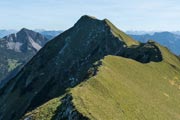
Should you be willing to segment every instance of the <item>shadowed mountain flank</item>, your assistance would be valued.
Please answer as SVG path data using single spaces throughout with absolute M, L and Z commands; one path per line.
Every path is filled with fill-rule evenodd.
M 129 48 L 124 52 L 117 55 L 122 56 L 124 57 L 133 59 L 142 63 L 149 63 L 151 61 L 155 62 L 159 62 L 163 60 L 163 58 L 161 52 L 158 47 L 157 47 L 153 41 L 149 41 L 146 43 L 142 43 L 138 46 L 134 46 L 130 48 Z
M 31 110 L 51 99 L 60 96 L 64 94 L 66 89 L 74 87 L 83 81 L 87 79 L 90 74 L 94 74 L 97 69 L 97 66 L 102 63 L 96 62 L 108 55 L 120 56 L 133 59 L 141 63 L 158 62 L 162 61 L 163 59 L 161 52 L 154 42 L 150 42 L 142 44 L 134 40 L 121 31 L 117 29 L 114 25 L 107 20 L 99 20 L 95 18 L 91 17 L 85 15 L 81 17 L 79 21 L 70 29 L 62 33 L 58 36 L 49 42 L 33 57 L 29 63 L 24 66 L 22 70 L 1 89 L 0 90 L 0 120 L 4 119 L 9 120 L 13 119 L 15 120 L 20 118 L 26 111 Z M 88 71 L 91 69 L 93 71 Z

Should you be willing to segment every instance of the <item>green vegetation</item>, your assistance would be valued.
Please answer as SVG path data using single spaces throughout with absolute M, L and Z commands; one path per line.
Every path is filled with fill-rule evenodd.
M 0 80 L 7 81 L 7 79 L 11 78 L 12 77 L 19 71 L 21 67 L 27 63 L 36 53 L 39 48 L 39 45 L 44 45 L 48 40 L 42 35 L 36 32 L 34 32 L 25 28 L 24 28 L 15 34 L 8 35 L 0 39 L 0 56 L 1 54 L 0 61 Z M 34 42 L 38 44 L 33 45 L 33 42 Z M 32 43 L 32 39 L 33 41 Z
M 8 72 L 12 71 L 13 70 L 20 65 L 22 64 L 17 61 L 18 60 L 12 59 L 8 59 Z
M 0 112 L 1 114 L 0 119 L 12 120 L 18 120 L 24 115 L 23 119 L 45 120 L 56 119 L 60 120 L 64 119 L 87 120 L 87 118 L 94 120 L 139 120 L 180 120 L 180 114 L 180 63 L 179 59 L 167 49 L 152 41 L 145 44 L 141 44 L 131 38 L 119 30 L 107 20 L 102 21 L 84 16 L 71 28 L 45 45 L 31 61 L 26 64 L 19 74 L 9 81 L 0 91 Z M 161 58 L 156 60 L 156 62 L 152 62 L 156 58 Z M 29 112 L 25 114 L 28 110 Z
M 120 118 L 124 120 L 172 120 L 180 120 L 180 92 L 180 72 L 175 69 L 169 64 L 164 61 L 159 63 L 152 62 L 147 64 L 143 64 L 132 60 L 120 57 L 112 56 L 107 56 L 103 61 L 103 65 L 99 69 L 98 74 L 87 81 L 72 89 L 73 102 L 77 110 L 84 115 L 91 119 L 113 120 L 117 120 Z
M 99 70 L 97 74 L 86 81 L 71 89 L 69 91 L 73 98 L 72 102 L 74 103 L 75 109 L 88 118 L 94 120 L 119 120 L 120 117 L 123 120 L 180 120 L 180 100 L 180 71 L 179 60 L 165 48 L 160 46 L 161 45 L 156 44 L 162 52 L 164 59 L 162 62 L 152 62 L 145 64 L 143 64 L 134 60 L 116 56 L 106 56 L 102 61 L 102 65 L 97 69 Z M 60 104 L 59 99 L 56 98 L 52 100 L 39 107 L 33 111 L 28 113 L 27 115 L 33 116 L 34 119 L 39 120 L 43 119 L 46 120 L 52 119 L 53 115 L 58 114 L 56 109 Z M 53 109 L 50 113 L 48 109 Z M 43 117 L 48 115 L 48 117 Z
M 31 118 L 31 120 L 51 120 L 52 118 L 55 114 L 58 106 L 60 106 L 61 102 L 60 103 L 60 98 L 55 98 L 51 100 L 37 108 L 33 111 L 27 113 L 23 118 Z
M 152 62 L 145 64 L 143 64 L 133 60 L 121 57 L 113 56 L 107 56 L 102 60 L 102 64 L 97 75 L 82 83 L 73 89 L 71 91 L 73 98 L 73 102 L 77 110 L 84 115 L 91 119 L 116 120 L 120 118 L 124 120 L 134 120 L 138 119 L 143 120 L 179 120 L 180 118 L 180 80 L 180 62 L 167 48 L 163 47 L 156 43 L 163 56 L 163 62 Z
M 138 45 L 139 45 L 139 42 L 134 40 L 129 36 L 120 30 L 115 26 L 107 19 L 103 20 L 106 22 L 106 25 L 107 23 L 109 27 L 110 25 L 111 31 L 113 34 L 115 36 L 123 40 L 127 45 L 127 46 Z
M 4 47 L 0 47 L 0 56 L 1 54 L 0 61 L 0 80 L 1 80 L 7 76 L 10 72 L 16 68 L 17 68 L 22 65 L 26 63 L 34 54 L 35 53 L 30 52 L 26 53 L 20 52 L 16 52 L 12 50 L 8 49 Z M 0 40 L 1 41 L 0 44 L 5 44 L 2 42 L 5 42 L 5 40 Z

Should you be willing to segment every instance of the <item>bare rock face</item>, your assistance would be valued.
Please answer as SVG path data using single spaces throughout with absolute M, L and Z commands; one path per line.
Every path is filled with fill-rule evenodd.
M 60 111 L 56 113 L 59 113 L 55 116 L 54 117 L 55 120 L 89 120 L 88 118 L 84 116 L 75 109 L 72 103 L 72 97 L 71 95 L 67 95 L 61 100 L 62 102 L 61 106 L 59 106 L 59 110 L 57 111 Z
M 161 53 L 159 49 L 155 44 L 153 41 L 149 41 L 146 43 L 142 43 L 138 46 L 133 46 L 132 48 L 128 48 L 124 53 L 119 53 L 121 54 L 119 55 L 124 57 L 133 59 L 142 63 L 147 63 L 151 61 L 157 62 L 162 61 L 163 58 L 162 57 Z
M 72 98 L 73 99 L 71 95 L 69 94 L 66 95 L 66 96 L 59 100 L 61 101 L 61 105 L 57 108 L 56 113 L 52 118 L 54 120 L 89 120 L 88 118 L 84 116 L 80 113 L 77 111 L 72 102 Z M 20 119 L 23 120 L 35 120 L 32 115 L 27 115 L 22 118 Z
M 23 66 L 25 64 L 44 46 L 48 41 L 49 40 L 42 35 L 38 33 L 31 30 L 29 30 L 25 28 L 23 28 L 18 32 L 14 34 L 10 34 L 10 35 L 3 37 L 5 38 L 0 39 L 0 56 L 1 54 L 0 63 L 0 88 L 10 79 L 16 75 Z
M 46 38 L 42 35 L 38 33 L 31 30 L 29 30 L 25 28 L 22 29 L 18 32 L 17 33 L 6 36 L 2 39 L 4 39 L 6 43 L 6 47 L 11 50 L 13 50 L 17 52 L 27 52 L 31 50 L 31 51 L 36 52 L 42 48 L 48 40 L 47 38 Z
M 82 16 L 78 22 L 71 28 L 58 36 L 52 40 L 41 49 L 35 57 L 27 64 L 24 67 L 18 74 L 18 75 L 9 81 L 7 85 L 0 89 L 0 120 L 4 119 L 8 120 L 13 119 L 15 120 L 20 118 L 27 110 L 30 110 L 53 98 L 64 94 L 67 88 L 75 86 L 86 79 L 90 68 L 95 67 L 94 63 L 102 59 L 107 55 L 116 55 L 125 57 L 129 58 L 145 63 L 152 61 L 158 62 L 162 60 L 161 54 L 158 48 L 152 43 L 141 44 L 137 44 L 134 46 L 129 46 L 129 43 L 134 43 L 135 41 L 123 33 L 124 32 L 119 31 L 112 26 L 105 20 L 100 20 L 87 16 Z M 72 110 L 72 105 L 67 101 L 71 98 L 67 97 L 64 102 L 66 109 L 61 108 L 63 112 L 58 113 L 66 118 L 71 117 L 68 119 L 87 119 Z M 126 38 L 128 37 L 128 43 L 127 45 Z M 8 101 L 13 98 L 13 101 Z M 21 101 L 20 103 L 17 101 Z M 2 106 L 6 105 L 6 107 Z

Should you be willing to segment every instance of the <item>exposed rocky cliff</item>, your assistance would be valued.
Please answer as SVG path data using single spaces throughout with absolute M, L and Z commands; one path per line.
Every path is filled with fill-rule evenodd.
M 38 33 L 31 30 L 29 30 L 25 28 L 23 28 L 19 32 L 3 37 L 5 38 L 0 39 L 0 56 L 1 54 L 0 63 L 0 88 L 6 81 L 14 76 L 20 70 L 22 66 L 28 62 L 48 41 L 49 40 L 42 35 Z
M 58 36 L 52 40 L 41 49 L 35 57 L 27 64 L 24 67 L 18 74 L 18 75 L 9 81 L 7 85 L 0 89 L 0 120 L 6 119 L 7 120 L 13 119 L 15 120 L 20 118 L 27 110 L 31 110 L 49 100 L 60 95 L 64 94 L 66 89 L 73 87 L 84 81 L 91 75 L 95 74 L 96 67 L 102 63 L 96 62 L 108 55 L 122 56 L 128 58 L 133 59 L 139 62 L 143 63 L 147 63 L 151 61 L 158 62 L 162 61 L 163 58 L 159 49 L 153 42 L 142 44 L 134 40 L 121 31 L 119 30 L 106 19 L 104 20 L 99 20 L 93 17 L 87 16 L 86 15 L 81 17 L 79 21 L 71 28 Z M 64 112 L 60 114 L 69 116 L 69 110 Z M 89 71 L 91 67 L 93 71 Z M 72 117 L 79 117 L 77 116 L 71 116 Z

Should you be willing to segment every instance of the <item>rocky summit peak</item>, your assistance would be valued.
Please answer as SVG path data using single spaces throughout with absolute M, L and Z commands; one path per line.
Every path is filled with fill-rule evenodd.
M 83 19 L 87 19 L 85 20 L 92 19 L 96 19 L 97 21 L 97 18 L 93 16 L 87 15 L 83 15 L 80 19 L 80 20 Z
M 91 23 L 96 24 L 97 22 L 101 22 L 102 21 L 94 17 L 88 15 L 84 15 L 81 17 L 80 18 L 76 23 L 75 25 L 78 26 L 85 26 L 91 24 Z
M 6 42 L 6 47 L 9 49 L 13 50 L 17 52 L 24 52 L 33 51 L 35 54 L 39 49 L 40 51 L 41 47 L 45 45 L 45 43 L 49 40 L 42 35 L 41 34 L 34 31 L 30 30 L 26 28 L 22 28 L 19 32 L 6 36 L 3 38 Z
M 17 35 L 19 32 L 20 34 L 24 33 L 28 34 L 29 33 L 38 33 L 36 32 L 26 28 L 22 28 L 18 33 L 17 31 Z
M 85 15 L 83 16 L 79 19 L 75 25 L 75 28 L 80 29 L 80 28 L 85 30 L 83 31 L 87 31 L 86 30 L 91 32 L 95 31 L 99 33 L 102 32 L 108 31 L 112 33 L 114 37 L 116 37 L 120 40 L 124 42 L 127 46 L 136 45 L 134 44 L 138 45 L 140 43 L 135 40 L 134 40 L 128 36 L 123 32 L 116 27 L 107 19 L 105 19 L 101 20 L 94 17 L 88 16 L 89 15 Z
M 23 28 L 19 31 L 30 31 L 30 30 L 26 28 Z
M 162 60 L 161 53 L 159 49 L 155 45 L 151 44 L 139 44 L 138 46 L 134 40 L 124 33 L 118 30 L 112 23 L 108 22 L 108 24 L 102 20 L 99 20 L 86 15 L 81 17 L 79 21 L 71 28 L 61 34 L 46 44 L 33 58 L 29 63 L 25 65 L 21 72 L 8 83 L 4 88 L 0 90 L 0 96 L 5 96 L 4 100 L 0 100 L 0 112 L 3 119 L 9 120 L 14 119 L 14 120 L 18 119 L 27 111 L 42 104 L 48 100 L 55 97 L 62 95 L 67 88 L 73 87 L 85 80 L 89 77 L 95 75 L 97 71 L 97 66 L 101 65 L 101 61 L 105 56 L 110 55 L 119 56 L 132 59 L 142 63 L 147 63 L 151 61 L 158 62 Z M 12 98 L 14 99 L 10 104 L 8 103 Z M 135 45 L 137 46 L 131 47 L 127 45 Z M 3 105 L 7 105 L 5 109 L 4 109 Z M 22 101 L 18 104 L 17 103 L 18 101 Z

